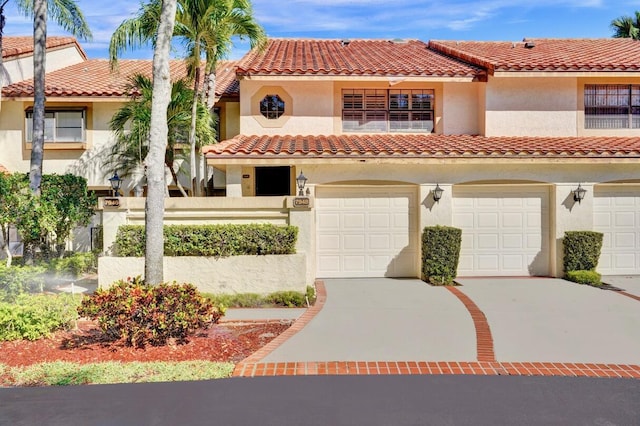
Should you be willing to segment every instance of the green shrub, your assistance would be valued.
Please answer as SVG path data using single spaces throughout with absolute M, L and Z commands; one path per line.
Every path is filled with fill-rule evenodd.
M 426 279 L 431 283 L 435 285 L 449 285 L 453 283 L 453 279 L 456 277 L 460 251 L 462 230 L 457 228 L 442 226 L 434 226 L 432 227 L 425 227 L 422 237 L 422 253 L 423 267 L 422 271 Z
M 5 301 L 9 302 L 13 301 L 20 295 L 26 293 L 42 292 L 45 281 L 45 267 L 41 266 L 16 266 L 6 267 L 3 263 L 0 267 L 0 301 Z
M 71 295 L 30 295 L 24 294 L 17 297 L 14 303 L 0 303 L 0 340 L 17 340 L 22 339 L 35 340 L 46 336 L 55 331 L 62 329 L 69 329 L 77 318 L 76 310 L 80 299 Z
M 230 224 L 226 225 L 173 225 L 164 227 L 164 255 L 169 256 L 205 256 L 220 257 L 244 255 L 294 254 L 297 235 L 297 228 L 292 226 L 279 226 L 267 224 L 257 224 L 237 225 Z M 145 239 L 143 226 L 133 225 L 127 225 L 119 227 L 116 237 L 115 246 L 115 252 L 118 256 L 127 257 L 140 257 L 144 255 L 144 247 Z
M 214 305 L 237 308 L 250 308 L 278 306 L 289 307 L 306 307 L 308 299 L 309 304 L 313 304 L 316 298 L 314 286 L 308 286 L 305 293 L 294 291 L 281 291 L 263 295 L 255 293 L 249 293 L 227 294 L 222 293 L 218 294 L 204 293 L 202 295 L 210 300 Z
M 48 270 L 59 276 L 68 276 L 76 279 L 84 273 L 93 272 L 97 270 L 97 259 L 94 253 L 88 252 L 86 253 L 72 253 L 67 257 L 60 259 L 52 259 L 48 264 Z
M 603 234 L 599 232 L 587 231 L 567 231 L 563 240 L 564 250 L 564 270 L 567 272 L 572 271 L 583 270 L 587 271 L 594 270 L 597 266 L 601 251 L 603 239 Z
M 124 340 L 129 346 L 140 347 L 147 345 L 165 345 L 171 338 L 181 343 L 198 330 L 218 321 L 222 314 L 221 310 L 215 307 L 211 302 L 200 295 L 195 286 L 188 284 L 163 284 L 156 286 L 145 284 L 139 277 L 125 281 L 118 281 L 107 289 L 99 289 L 92 295 L 85 298 L 78 310 L 79 315 L 93 319 L 97 319 L 102 330 L 109 338 Z
M 591 270 L 574 270 L 572 271 L 567 271 L 566 278 L 571 281 L 582 284 L 598 285 L 602 284 L 601 278 L 601 274 L 595 271 Z

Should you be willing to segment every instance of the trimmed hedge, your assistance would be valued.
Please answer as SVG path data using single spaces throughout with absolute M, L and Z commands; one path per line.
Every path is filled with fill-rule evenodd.
M 442 226 L 435 226 L 431 227 L 425 227 L 422 236 L 422 271 L 427 281 L 435 285 L 451 285 L 457 274 L 461 243 L 462 230 L 458 228 Z
M 567 280 L 581 284 L 585 284 L 594 285 L 598 286 L 602 284 L 601 278 L 601 274 L 593 270 L 576 270 L 572 271 L 567 271 L 566 276 Z
M 599 232 L 589 231 L 567 231 L 563 240 L 564 250 L 564 268 L 565 272 L 574 271 L 594 271 L 598 263 L 601 251 L 603 240 L 603 234 Z
M 243 225 L 226 224 L 222 225 L 172 225 L 164 227 L 164 255 L 169 256 L 201 256 L 222 257 L 242 255 L 251 255 L 294 254 L 298 228 L 293 226 L 279 226 L 267 224 L 251 224 Z M 145 241 L 144 226 L 136 225 L 125 225 L 119 227 L 114 245 L 116 256 L 125 257 L 144 257 L 144 247 Z

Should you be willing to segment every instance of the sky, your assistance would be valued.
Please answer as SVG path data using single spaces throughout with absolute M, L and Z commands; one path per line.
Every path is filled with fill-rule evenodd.
M 264 28 L 268 36 L 274 38 L 375 39 L 466 40 L 488 40 L 519 41 L 525 38 L 605 38 L 611 36 L 610 21 L 623 15 L 633 15 L 635 10 L 640 10 L 640 0 L 279 0 L 253 0 L 255 18 Z M 129 0 L 75 0 L 85 15 L 93 35 L 93 41 L 79 41 L 90 58 L 107 58 L 109 40 L 116 27 L 124 20 L 135 16 L 141 3 Z M 5 35 L 32 35 L 32 20 L 20 14 L 10 0 L 5 10 L 6 20 Z M 239 59 L 248 49 L 248 44 L 237 39 L 229 59 Z M 151 48 L 129 51 L 122 57 L 148 59 L 152 58 Z M 47 35 L 69 35 L 50 20 Z M 172 53 L 173 58 L 181 58 L 181 46 L 177 45 Z

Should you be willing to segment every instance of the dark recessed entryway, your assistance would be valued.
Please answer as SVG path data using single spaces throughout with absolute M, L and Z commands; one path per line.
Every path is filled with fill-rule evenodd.
M 287 196 L 291 194 L 291 189 L 290 166 L 284 166 L 282 167 L 255 167 L 256 192 L 255 190 L 256 196 Z

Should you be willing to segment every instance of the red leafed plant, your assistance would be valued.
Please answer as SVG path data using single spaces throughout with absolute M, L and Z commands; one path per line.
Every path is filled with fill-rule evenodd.
M 195 286 L 188 284 L 163 284 L 156 286 L 145 284 L 139 276 L 132 279 L 118 281 L 107 289 L 99 289 L 92 295 L 84 299 L 78 310 L 79 315 L 98 321 L 100 328 L 109 338 L 122 340 L 134 347 L 143 347 L 148 344 L 157 346 L 167 344 L 170 340 L 179 343 L 185 342 L 188 336 L 192 335 L 198 330 L 209 326 L 217 322 L 224 313 L 207 299 L 201 296 Z

